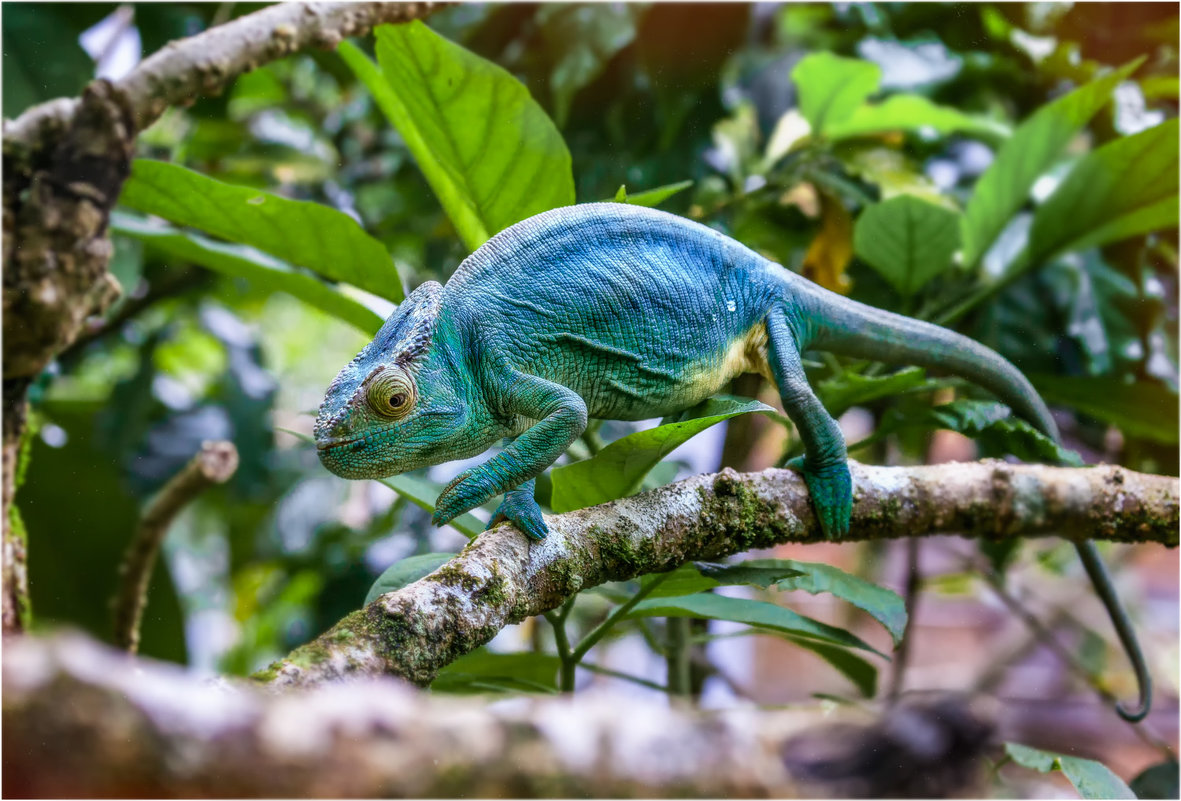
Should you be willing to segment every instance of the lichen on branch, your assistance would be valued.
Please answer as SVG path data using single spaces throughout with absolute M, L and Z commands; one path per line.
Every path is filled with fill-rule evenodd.
M 549 538 L 534 543 L 505 523 L 475 539 L 462 553 L 423 580 L 383 596 L 257 676 L 277 686 L 305 685 L 352 675 L 393 674 L 425 686 L 449 662 L 490 640 L 505 626 L 558 607 L 578 591 L 606 582 L 671 570 L 690 560 L 709 560 L 782 543 L 823 541 L 803 480 L 789 469 L 743 474 L 730 470 L 696 477 L 618 501 L 547 518 Z M 875 467 L 851 463 L 855 509 L 847 541 L 948 534 L 991 540 L 1056 535 L 1073 540 L 1101 539 L 1122 542 L 1153 542 L 1174 548 L 1178 542 L 1178 479 L 1136 473 L 1119 467 L 1066 468 L 989 461 L 916 467 Z

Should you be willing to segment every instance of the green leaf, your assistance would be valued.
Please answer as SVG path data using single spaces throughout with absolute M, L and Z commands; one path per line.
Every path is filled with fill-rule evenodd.
M 627 194 L 626 185 L 621 185 L 613 200 L 619 202 L 648 207 L 655 207 L 671 196 L 692 186 L 695 181 L 689 180 L 666 185 L 632 195 Z
M 1166 444 L 1178 444 L 1178 429 L 1177 425 L 1179 402 L 1177 393 L 1163 385 L 1144 381 L 1128 384 L 1111 377 L 1073 377 L 1049 375 L 1030 375 L 1030 380 L 1048 403 L 1067 407 L 1117 426 L 1130 436 L 1142 437 Z
M 1114 88 L 1140 65 L 1137 60 L 1042 107 L 1020 126 L 1000 149 L 994 162 L 979 180 L 962 219 L 963 237 L 963 264 L 970 268 L 976 265 L 1019 209 L 1024 205 L 1036 180 L 1053 165 L 1069 141 L 1108 101 Z
M 807 639 L 818 640 L 835 645 L 867 651 L 884 657 L 884 655 L 848 631 L 811 619 L 779 605 L 766 602 L 707 593 L 669 598 L 649 598 L 636 605 L 628 614 L 628 618 L 645 617 L 695 617 L 736 622 Z
M 1029 236 L 1029 264 L 1040 264 L 1061 253 L 1099 246 L 1156 230 L 1176 228 L 1178 220 L 1178 119 L 1173 119 L 1134 135 L 1114 140 L 1084 156 L 1035 214 Z
M 1173 759 L 1167 759 L 1145 769 L 1130 782 L 1130 788 L 1139 799 L 1175 799 L 1181 796 L 1181 788 L 1179 788 L 1179 766 L 1177 761 Z
M 570 153 L 555 126 L 521 83 L 500 67 L 443 38 L 417 20 L 405 25 L 382 25 L 376 29 L 378 68 L 358 49 L 346 41 L 337 50 L 370 91 L 382 110 L 396 127 L 466 246 L 472 251 L 497 232 L 536 213 L 575 203 Z
M 385 479 L 377 479 L 382 483 L 424 510 L 433 513 L 435 508 L 434 503 L 443 488 L 435 483 L 423 478 L 403 474 Z M 468 512 L 447 523 L 470 539 L 475 537 L 484 530 L 485 526 L 476 516 Z
M 551 474 L 553 485 L 551 507 L 556 514 L 590 506 L 625 497 L 637 491 L 644 477 L 652 467 L 676 448 L 705 429 L 736 416 L 754 412 L 774 412 L 773 408 L 757 401 L 713 398 L 693 410 L 693 419 L 663 425 L 623 437 L 609 444 L 592 458 L 554 469 Z
M 729 565 L 725 564 L 705 562 L 696 562 L 692 564 L 701 575 L 710 579 L 717 585 L 751 585 L 766 588 L 782 580 L 805 575 L 801 571 L 786 564 L 786 560 L 749 560 Z
M 375 581 L 367 593 L 363 605 L 367 606 L 382 595 L 402 588 L 428 575 L 456 556 L 456 553 L 428 553 L 407 557 L 395 563 L 385 570 Z
M 819 381 L 816 385 L 816 392 L 825 407 L 833 417 L 838 417 L 851 407 L 866 404 L 881 398 L 894 397 L 909 393 L 932 390 L 944 385 L 945 381 L 927 380 L 923 368 L 909 367 L 894 373 L 882 376 L 866 376 L 853 372 L 846 372 L 837 377 Z
M 307 268 L 333 280 L 343 281 L 398 303 L 403 299 L 401 282 L 385 246 L 365 232 L 357 222 L 344 213 L 318 203 L 292 200 L 245 186 L 227 184 L 174 164 L 137 158 L 120 197 L 120 203 L 180 225 L 194 227 L 225 240 L 254 247 L 290 263 Z
M 909 195 L 901 195 L 869 207 L 858 217 L 854 232 L 854 252 L 871 266 L 897 291 L 905 297 L 910 297 L 951 266 L 953 256 L 960 243 L 960 214 Z
M 112 232 L 133 238 L 169 255 L 233 277 L 244 278 L 258 288 L 286 292 L 316 308 L 353 325 L 372 336 L 382 324 L 382 318 L 367 307 L 314 276 L 304 273 L 277 259 L 247 246 L 218 243 L 196 234 L 157 224 L 115 210 L 109 219 Z
M 861 657 L 847 649 L 818 641 L 784 635 L 780 635 L 785 639 L 800 647 L 807 649 L 815 653 L 852 681 L 862 695 L 867 698 L 873 697 L 876 693 L 877 668 Z
M 667 574 L 651 574 L 642 578 L 641 582 L 645 584 L 659 576 L 663 577 L 662 582 L 651 591 L 648 597 L 653 598 L 674 597 L 701 593 L 707 590 L 722 586 L 722 583 L 701 574 L 693 563 L 686 564 Z
M 1012 760 L 1021 766 L 1045 773 L 1058 769 L 1068 778 L 1083 799 L 1133 799 L 1137 797 L 1124 782 L 1102 763 L 1092 760 L 1063 755 L 1010 742 L 1005 742 L 1005 751 Z
M 615 55 L 634 40 L 638 21 L 648 7 L 643 3 L 598 3 L 594 4 L 556 3 L 541 5 L 534 19 L 552 59 L 553 66 L 549 81 L 557 124 L 564 125 L 573 99 L 579 90 L 588 85 L 600 74 Z
M 878 65 L 863 60 L 840 57 L 828 52 L 810 54 L 800 61 L 792 71 L 791 76 L 797 87 L 799 99 L 798 104 L 800 111 L 811 125 L 813 132 L 826 135 L 830 129 L 847 120 L 862 103 L 878 89 L 882 72 Z
M 431 691 L 464 694 L 491 692 L 530 692 L 557 693 L 557 673 L 560 663 L 557 657 L 549 654 L 529 652 L 507 653 L 497 653 L 480 648 L 455 660 L 442 669 L 431 684 Z
M 834 140 L 901 130 L 912 131 L 928 129 L 942 135 L 961 133 L 989 138 L 1003 138 L 1010 133 L 1009 128 L 997 122 L 965 114 L 951 107 L 937 105 L 921 95 L 897 94 L 880 103 L 859 105 L 845 120 L 827 126 L 826 134 Z
M 696 564 L 703 574 L 724 583 L 759 583 L 754 581 L 748 582 L 726 581 L 729 576 L 756 576 L 763 570 L 768 577 L 776 571 L 786 571 L 792 574 L 774 582 L 779 590 L 801 590 L 812 594 L 829 593 L 850 603 L 866 612 L 885 627 L 892 637 L 895 647 L 900 643 L 907 623 L 907 614 L 904 601 L 896 593 L 829 565 L 784 559 L 753 559 L 731 566 L 710 566 L 705 563 Z
M 1009 407 L 998 402 L 967 399 L 960 399 L 950 403 L 923 410 L 923 414 L 909 423 L 948 429 L 978 440 L 988 450 L 998 453 L 1009 453 L 1025 461 L 1080 466 L 1084 464 L 1077 453 L 1061 446 L 1014 415 Z

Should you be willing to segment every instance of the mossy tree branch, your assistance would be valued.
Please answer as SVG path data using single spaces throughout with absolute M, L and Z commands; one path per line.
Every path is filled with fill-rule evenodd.
M 823 540 L 804 485 L 797 473 L 782 469 L 744 475 L 727 469 L 597 507 L 549 517 L 550 536 L 543 542 L 532 542 L 505 524 L 480 536 L 458 556 L 432 574 L 351 614 L 323 635 L 273 665 L 257 678 L 280 686 L 312 684 L 349 675 L 393 674 L 425 686 L 446 664 L 490 640 L 504 626 L 556 608 L 578 591 L 609 581 L 670 570 L 690 560 L 709 560 L 787 542 L 814 542 Z M 1057 535 L 1074 540 L 1099 539 L 1123 542 L 1153 542 L 1175 548 L 1178 541 L 1178 479 L 1136 473 L 1119 467 L 1063 468 L 989 461 L 918 467 L 874 467 L 851 463 L 855 503 L 848 541 L 944 534 L 990 539 Z

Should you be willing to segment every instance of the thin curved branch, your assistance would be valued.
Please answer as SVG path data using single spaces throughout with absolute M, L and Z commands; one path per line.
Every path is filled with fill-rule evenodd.
M 823 541 L 806 489 L 798 474 L 784 469 L 743 475 L 728 469 L 592 508 L 549 517 L 550 537 L 533 543 L 505 524 L 480 536 L 454 559 L 429 576 L 352 613 L 326 633 L 273 665 L 257 678 L 279 685 L 304 685 L 356 674 L 394 674 L 420 684 L 428 684 L 443 666 L 488 641 L 505 626 L 555 608 L 579 591 L 605 582 L 673 569 L 689 560 L 709 560 L 782 543 Z M 852 463 L 855 505 L 848 541 L 954 533 L 985 539 L 1058 535 L 1067 538 L 1159 543 L 1173 548 L 1178 542 L 1178 479 L 1136 473 L 1120 467 L 1064 468 L 990 461 L 918 467 L 874 467 Z
M 114 601 L 114 638 L 117 645 L 132 653 L 138 650 L 141 618 L 147 600 L 148 588 L 160 546 L 176 515 L 195 498 L 211 486 L 227 482 L 238 468 L 238 453 L 233 443 L 226 441 L 206 441 L 200 450 L 160 491 L 144 511 L 135 535 L 126 552 L 120 573 L 120 585 Z
M 311 47 L 332 49 L 344 38 L 363 35 L 378 24 L 405 22 L 426 16 L 442 4 L 430 2 L 406 3 L 281 3 L 212 28 L 186 39 L 173 41 L 139 64 L 114 86 L 124 95 L 137 130 L 142 130 L 158 119 L 169 106 L 190 104 L 197 96 L 218 93 L 240 75 L 261 65 Z M 61 98 L 34 106 L 3 127 L 6 142 L 35 146 L 47 133 L 68 128 L 78 107 L 77 99 Z

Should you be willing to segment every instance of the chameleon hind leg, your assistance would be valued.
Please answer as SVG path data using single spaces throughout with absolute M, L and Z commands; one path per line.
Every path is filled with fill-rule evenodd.
M 784 310 L 776 307 L 768 316 L 766 323 L 768 338 L 768 362 L 787 415 L 796 427 L 805 447 L 804 456 L 791 462 L 789 466 L 802 472 L 823 532 L 830 539 L 848 533 L 852 510 L 852 482 L 848 466 L 845 440 L 836 422 L 828 413 L 810 387 L 802 365 L 800 347 Z
M 587 411 L 582 398 L 568 388 L 541 378 L 510 369 L 496 387 L 497 411 L 509 418 L 517 416 L 540 421 L 511 442 L 505 450 L 488 461 L 457 476 L 439 496 L 433 518 L 436 525 L 440 525 L 502 493 L 506 496 L 493 517 L 493 523 L 508 520 L 532 539 L 543 539 L 548 532 L 539 508 L 533 497 L 533 478 L 556 460 L 586 427 Z

